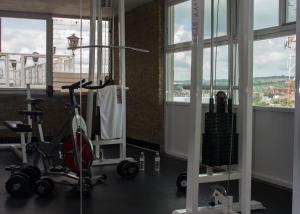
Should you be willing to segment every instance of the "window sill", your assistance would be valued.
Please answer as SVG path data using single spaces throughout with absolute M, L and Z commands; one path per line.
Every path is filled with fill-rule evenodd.
M 22 94 L 22 95 L 27 92 L 25 91 L 28 89 L 22 88 L 0 88 L 0 95 L 7 94 L 11 94 L 15 95 Z M 34 88 L 29 89 L 34 92 L 36 94 L 45 94 L 45 89 L 39 88 L 41 89 Z
M 288 112 L 292 113 L 294 112 L 294 108 L 282 107 L 265 107 L 257 106 L 253 106 L 253 110 L 255 111 L 259 111 L 274 112 Z M 166 101 L 166 105 L 171 106 L 185 106 L 187 107 L 191 104 L 186 102 Z M 208 107 L 208 104 L 206 103 L 202 105 L 205 107 Z

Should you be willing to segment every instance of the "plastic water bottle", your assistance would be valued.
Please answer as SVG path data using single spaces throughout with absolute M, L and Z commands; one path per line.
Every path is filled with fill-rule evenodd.
M 104 159 L 104 153 L 103 149 L 100 149 L 100 160 L 103 161 Z
M 145 157 L 143 152 L 141 152 L 139 159 L 139 169 L 140 171 L 144 171 L 145 169 Z
M 155 157 L 155 170 L 154 168 L 155 172 L 159 172 L 160 170 L 160 157 L 159 152 L 156 152 Z

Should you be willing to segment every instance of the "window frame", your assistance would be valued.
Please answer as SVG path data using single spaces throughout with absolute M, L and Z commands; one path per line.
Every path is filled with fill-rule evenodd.
M 169 7 L 190 0 L 167 0 L 165 4 L 165 43 L 164 47 L 165 61 L 165 89 L 166 87 L 165 96 L 165 103 L 171 104 L 172 103 L 176 103 L 189 104 L 189 102 L 184 102 L 172 101 L 173 98 L 170 95 L 168 91 L 173 83 L 168 80 L 170 80 L 168 66 L 168 62 L 167 55 L 170 53 L 175 53 L 175 52 L 192 50 L 192 41 L 181 43 L 173 44 L 169 45 L 169 35 L 170 23 L 175 24 L 170 21 Z M 279 0 L 279 24 L 278 26 L 254 30 L 254 41 L 269 39 L 296 34 L 296 22 L 287 22 L 287 6 L 288 0 Z M 227 31 L 227 35 L 215 38 L 215 44 L 220 45 L 228 45 L 229 41 L 228 30 Z M 237 21 L 230 19 L 230 13 L 227 12 L 227 28 L 229 29 L 229 25 Z M 236 44 L 237 40 L 237 27 L 233 29 L 234 33 L 233 43 Z M 210 47 L 210 39 L 204 39 L 204 48 Z M 228 87 L 224 86 L 214 87 L 214 90 L 227 90 Z M 279 110 L 292 109 L 294 108 L 282 107 L 275 107 Z M 274 107 L 268 107 L 254 106 L 253 107 L 274 109 Z M 203 90 L 207 90 L 211 87 L 207 86 L 203 86 Z M 238 86 L 234 86 L 233 89 L 238 91 L 239 87 Z M 233 7 L 234 13 L 237 14 L 236 7 Z M 230 6 L 227 6 L 227 10 L 229 10 Z M 228 4 L 231 1 L 227 1 Z M 233 60 L 232 58 L 227 60 Z M 237 4 L 238 1 L 234 2 Z
M 37 19 L 46 21 L 46 85 L 45 89 L 33 89 L 31 90 L 38 91 L 45 91 L 48 85 L 52 85 L 53 79 L 52 70 L 52 59 L 53 33 L 53 29 L 52 16 L 48 14 L 39 14 L 27 12 L 26 13 L 22 12 L 21 12 L 0 11 L 0 17 L 28 19 Z M 26 88 L 1 88 L 0 91 L 1 94 L 6 93 L 10 93 L 17 94 L 26 90 Z

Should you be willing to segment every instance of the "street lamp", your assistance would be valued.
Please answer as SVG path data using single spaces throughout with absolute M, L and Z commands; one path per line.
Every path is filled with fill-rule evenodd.
M 16 81 L 17 83 L 16 76 L 16 71 L 17 73 L 16 69 L 17 65 L 17 61 L 15 60 L 10 60 L 11 65 L 14 73 L 14 82 L 15 86 L 17 84 Z
M 77 48 L 79 40 L 79 36 L 78 38 L 75 34 L 70 35 L 72 36 L 67 37 L 68 41 L 69 49 L 73 50 L 72 51 L 73 68 L 73 73 L 75 70 L 75 49 Z
M 36 83 L 38 83 L 38 71 L 37 64 L 39 60 L 39 55 L 38 57 L 39 53 L 37 52 L 33 52 L 32 55 L 33 53 L 32 59 L 34 63 L 35 67 L 35 72 L 36 76 L 35 74 Z M 32 79 L 32 74 L 31 76 L 31 81 Z

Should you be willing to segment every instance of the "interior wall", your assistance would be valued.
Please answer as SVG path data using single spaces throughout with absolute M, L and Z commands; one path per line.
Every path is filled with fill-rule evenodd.
M 68 94 L 64 94 L 56 95 L 50 98 L 43 94 L 33 94 L 32 97 L 35 98 L 42 98 L 46 101 L 42 104 L 44 113 L 43 120 L 44 135 L 49 137 L 54 136 L 59 132 L 61 127 L 65 121 L 69 119 L 72 115 L 69 111 L 64 105 L 69 102 L 69 98 Z M 1 122 L 0 126 L 3 126 L 2 122 L 6 120 L 19 120 L 27 122 L 27 119 L 17 113 L 18 110 L 26 110 L 27 108 L 25 101 L 26 97 L 25 93 L 11 94 L 0 94 L 0 100 L 2 100 L 0 107 L 0 114 Z M 5 129 L 0 129 L 0 137 L 6 137 L 19 136 L 14 133 Z M 82 104 L 83 110 L 82 108 L 83 115 L 85 115 L 86 97 L 87 96 L 83 96 L 82 100 Z M 33 135 L 37 137 L 37 131 L 34 131 Z
M 126 46 L 130 46 L 149 50 L 151 53 L 143 53 L 126 50 L 126 85 L 130 88 L 127 92 L 127 137 L 145 142 L 157 144 L 163 144 L 164 140 L 164 64 L 163 41 L 164 37 L 163 26 L 163 0 L 154 0 L 126 13 L 125 22 L 125 39 Z M 117 80 L 118 78 L 118 54 L 116 50 L 115 55 L 115 74 Z M 118 45 L 118 39 L 117 26 L 115 26 L 115 41 Z
M 253 114 L 253 177 L 272 183 L 286 187 L 291 188 L 292 184 L 293 156 L 293 117 L 294 115 L 292 110 L 279 110 L 273 109 L 255 108 Z M 189 121 L 190 117 L 189 112 L 190 112 L 189 105 L 185 104 L 166 104 L 166 119 L 165 123 L 166 129 L 166 152 L 177 157 L 186 158 L 188 149 L 187 144 L 190 134 L 189 132 L 191 129 Z M 206 107 L 202 109 L 205 111 Z

